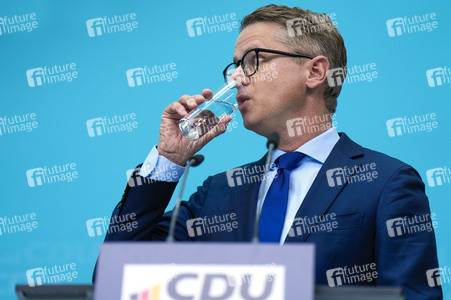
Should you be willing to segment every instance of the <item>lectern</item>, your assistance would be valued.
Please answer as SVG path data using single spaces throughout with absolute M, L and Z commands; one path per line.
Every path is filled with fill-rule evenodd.
M 119 299 L 123 300 L 160 299 L 298 299 L 300 294 L 307 300 L 314 300 L 314 244 L 309 244 L 280 246 L 276 244 L 226 243 L 120 243 L 106 243 L 102 245 L 97 268 L 95 299 Z
M 314 287 L 315 269 L 314 265 L 315 255 L 313 244 L 292 244 L 282 246 L 275 244 L 227 243 L 205 243 L 111 242 L 102 244 L 98 262 L 95 289 L 90 285 L 46 285 L 31 287 L 24 285 L 16 285 L 16 293 L 19 300 L 93 300 L 155 300 L 178 299 L 270 299 L 281 300 L 285 299 L 308 300 L 404 300 L 402 288 L 386 287 L 343 286 L 336 287 L 322 286 Z

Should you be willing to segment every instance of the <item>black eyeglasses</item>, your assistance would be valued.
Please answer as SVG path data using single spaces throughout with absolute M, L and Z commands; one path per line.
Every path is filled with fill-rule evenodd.
M 262 52 L 277 54 L 293 57 L 299 57 L 304 58 L 313 59 L 313 57 L 308 55 L 302 54 L 291 53 L 287 52 L 274 50 L 259 48 L 256 48 L 249 50 L 243 55 L 242 59 L 237 61 L 230 64 L 224 69 L 223 74 L 225 82 L 229 82 L 234 71 L 241 66 L 245 75 L 249 77 L 253 76 L 258 70 L 260 60 L 259 57 L 259 53 Z

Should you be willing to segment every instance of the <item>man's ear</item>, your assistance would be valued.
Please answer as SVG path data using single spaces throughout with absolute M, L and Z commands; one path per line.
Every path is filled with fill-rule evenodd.
M 310 68 L 310 72 L 307 78 L 306 84 L 308 88 L 313 89 L 323 84 L 325 81 L 327 77 L 327 72 L 329 69 L 329 63 L 328 59 L 324 56 L 315 56 L 309 63 Z

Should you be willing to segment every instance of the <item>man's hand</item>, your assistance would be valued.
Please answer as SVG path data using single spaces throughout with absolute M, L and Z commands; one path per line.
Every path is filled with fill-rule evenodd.
M 183 136 L 178 126 L 179 120 L 186 116 L 191 111 L 201 104 L 207 99 L 211 99 L 213 95 L 212 90 L 204 89 L 201 95 L 190 96 L 186 95 L 183 96 L 176 102 L 171 103 L 163 112 L 161 120 L 159 141 L 158 146 L 158 153 L 177 165 L 184 166 L 189 158 L 190 158 L 204 146 L 214 138 L 226 131 L 228 122 L 233 118 L 231 116 L 227 116 L 222 119 L 221 122 L 197 141 L 190 141 Z

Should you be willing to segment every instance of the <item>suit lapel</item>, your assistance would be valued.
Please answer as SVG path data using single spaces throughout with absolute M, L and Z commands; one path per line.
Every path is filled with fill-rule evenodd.
M 308 220 L 315 220 L 327 213 L 329 208 L 343 189 L 348 183 L 344 180 L 338 181 L 331 177 L 332 171 L 352 166 L 360 166 L 354 162 L 355 158 L 363 155 L 362 147 L 350 140 L 344 133 L 340 133 L 340 139 L 335 146 L 318 173 L 303 202 L 296 215 L 295 221 L 285 242 L 301 241 L 305 241 L 310 235 L 312 227 L 316 225 L 315 223 L 311 224 L 307 223 L 310 230 L 301 234 L 296 231 L 296 219 L 305 218 Z M 348 179 L 352 178 L 352 174 Z

